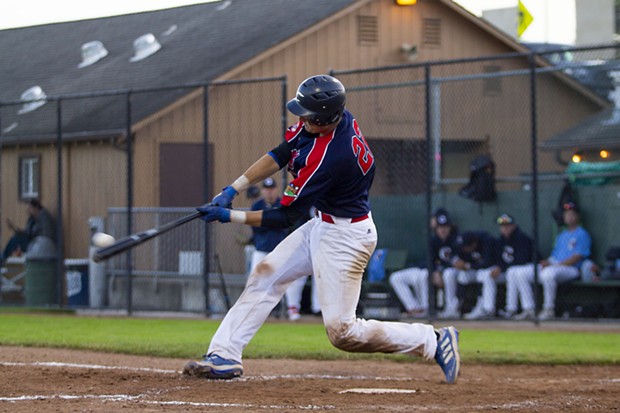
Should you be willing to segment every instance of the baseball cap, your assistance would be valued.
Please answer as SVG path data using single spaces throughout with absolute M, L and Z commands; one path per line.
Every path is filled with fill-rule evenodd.
M 446 214 L 438 214 L 440 215 L 436 215 L 435 218 L 438 226 L 439 225 L 447 225 L 445 226 L 451 225 L 451 221 L 448 215 Z
M 473 244 L 473 243 L 478 241 L 478 237 L 475 232 L 471 231 L 464 231 L 457 239 L 457 243 L 462 246 L 467 246 Z
M 449 214 L 445 208 L 439 207 L 433 212 L 433 216 L 436 218 L 441 215 L 443 215 L 447 217 L 449 217 Z
M 274 188 L 276 187 L 276 183 L 275 182 L 271 177 L 264 179 L 262 185 L 265 188 Z
M 496 219 L 497 224 L 500 225 L 514 224 L 514 219 L 510 214 L 504 213 L 499 216 Z
M 563 210 L 565 211 L 569 210 L 573 210 L 577 212 L 579 212 L 579 210 L 577 206 L 574 202 L 570 201 L 563 204 Z

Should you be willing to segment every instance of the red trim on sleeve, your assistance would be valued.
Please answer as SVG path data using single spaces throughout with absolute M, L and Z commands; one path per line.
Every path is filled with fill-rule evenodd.
M 303 191 L 305 186 L 315 173 L 320 167 L 327 151 L 327 149 L 335 134 L 335 130 L 329 135 L 315 138 L 313 147 L 307 157 L 305 166 L 300 169 L 297 178 L 292 180 L 284 192 L 281 204 L 285 206 L 290 206 L 299 196 Z

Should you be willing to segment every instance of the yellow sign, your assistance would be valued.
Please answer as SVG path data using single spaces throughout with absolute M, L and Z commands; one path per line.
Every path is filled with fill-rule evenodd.
M 519 19 L 518 23 L 517 34 L 519 39 L 525 31 L 533 21 L 533 17 L 525 7 L 520 0 L 518 2 L 518 19 Z

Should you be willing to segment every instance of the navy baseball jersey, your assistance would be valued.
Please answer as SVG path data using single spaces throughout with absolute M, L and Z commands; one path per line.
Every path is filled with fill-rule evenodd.
M 478 243 L 477 248 L 468 254 L 460 249 L 459 248 L 458 257 L 471 265 L 471 269 L 483 269 L 498 265 L 498 248 L 497 241 L 489 234 L 483 231 L 479 231 L 475 233 Z
M 508 239 L 500 235 L 498 240 L 500 257 L 499 262 L 500 266 L 503 272 L 509 267 L 515 265 L 522 265 L 533 262 L 533 240 L 518 227 L 517 226 Z
M 435 235 L 431 238 L 431 253 L 433 258 L 432 263 L 431 272 L 436 271 L 441 271 L 444 269 L 452 266 L 452 261 L 457 250 L 456 243 L 456 232 L 453 230 L 448 238 L 444 240 Z
M 312 205 L 320 211 L 337 217 L 352 218 L 364 216 L 370 211 L 369 192 L 374 177 L 375 169 L 374 157 L 352 114 L 345 110 L 341 121 L 333 132 L 324 136 L 307 133 L 301 121 L 289 128 L 285 135 L 285 142 L 290 156 L 284 160 L 273 151 L 269 152 L 280 167 L 287 166 L 287 170 L 292 174 L 293 179 L 284 192 L 282 205 L 300 210 L 308 210 Z
M 284 229 L 257 227 L 252 227 L 254 244 L 257 251 L 270 252 L 287 236 L 288 230 Z M 280 206 L 280 198 L 273 204 L 268 204 L 264 199 L 260 199 L 252 204 L 251 210 L 269 210 Z

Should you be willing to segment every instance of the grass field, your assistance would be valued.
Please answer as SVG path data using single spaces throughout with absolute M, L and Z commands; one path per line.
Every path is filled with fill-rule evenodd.
M 83 349 L 129 354 L 187 358 L 197 358 L 205 352 L 211 337 L 219 324 L 219 320 L 195 319 L 165 319 L 79 316 L 63 313 L 20 313 L 4 309 L 0 314 L 0 345 L 10 345 Z M 620 334 L 605 332 L 535 331 L 515 331 L 461 328 L 461 355 L 464 363 L 555 364 L 620 364 Z M 346 353 L 331 347 L 321 323 L 297 323 L 267 322 L 244 351 L 244 358 L 344 359 L 356 359 L 360 358 L 410 360 L 408 357 L 376 354 L 370 355 Z

